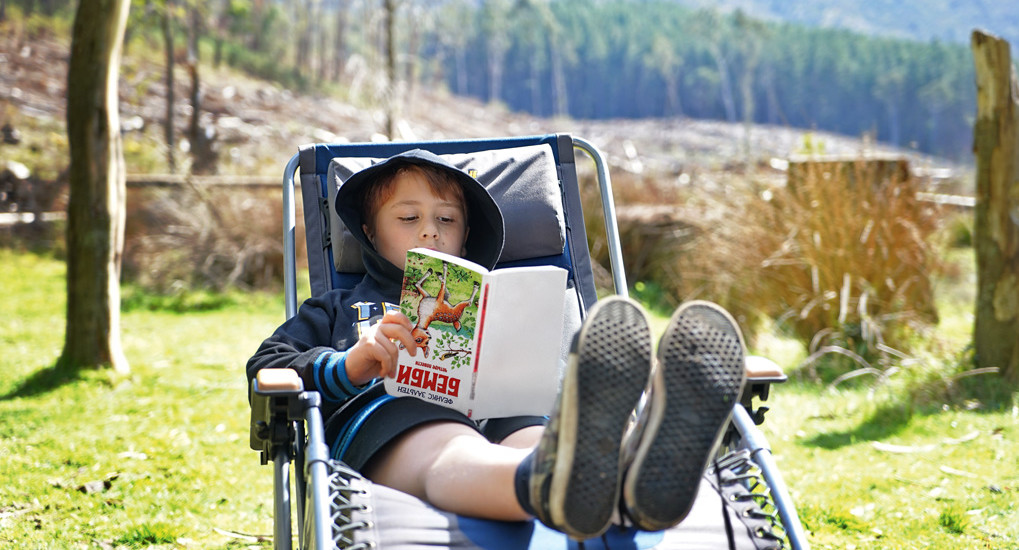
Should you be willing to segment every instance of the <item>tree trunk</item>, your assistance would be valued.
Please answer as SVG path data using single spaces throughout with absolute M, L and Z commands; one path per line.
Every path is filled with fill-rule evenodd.
M 316 2 L 316 16 L 313 21 L 314 30 L 314 35 L 316 38 L 316 45 L 313 47 L 316 52 L 316 79 L 318 84 L 324 83 L 328 78 L 329 63 L 328 60 L 328 43 L 326 27 L 323 20 L 325 16 L 326 10 L 322 2 Z
M 166 93 L 166 105 L 164 127 L 164 136 L 166 144 L 168 169 L 172 173 L 176 172 L 174 121 L 175 97 L 174 89 L 175 85 L 174 73 L 175 69 L 175 51 L 173 36 L 173 0 L 165 0 L 162 26 L 166 53 L 166 73 L 165 77 Z
M 349 8 L 347 1 L 340 1 L 337 10 L 334 40 L 332 74 L 332 80 L 338 82 L 342 79 L 345 68 L 347 55 L 346 48 L 346 31 L 348 16 L 347 12 Z
M 67 322 L 64 348 L 57 368 L 69 373 L 82 368 L 111 367 L 122 374 L 130 371 L 121 346 L 120 333 L 120 297 L 119 282 L 123 246 L 126 190 L 118 107 L 118 81 L 122 42 L 131 0 L 81 0 L 74 21 L 68 76 L 67 125 L 70 154 L 70 195 L 68 207 L 67 246 Z
M 259 52 L 263 49 L 262 33 L 266 30 L 266 15 L 267 9 L 266 4 L 266 0 L 253 0 L 251 10 L 251 20 L 254 28 L 254 32 L 250 34 L 249 39 L 250 48 L 254 51 Z
M 554 103 L 554 116 L 565 117 L 569 116 L 568 91 L 562 57 L 560 50 L 563 46 L 556 39 L 556 43 L 551 43 L 549 50 L 552 78 L 552 84 Z
M 214 141 L 216 136 L 212 131 L 208 135 L 201 125 L 202 101 L 201 87 L 199 38 L 203 30 L 203 17 L 196 4 L 189 8 L 190 20 L 188 38 L 188 46 L 187 65 L 191 80 L 190 101 L 192 109 L 188 129 L 188 133 L 191 144 L 192 173 L 199 174 L 213 174 L 217 172 L 217 160 Z
M 296 42 L 295 58 L 293 62 L 294 74 L 301 78 L 308 77 L 310 82 L 311 76 L 315 73 L 306 71 L 305 68 L 311 65 L 310 50 L 311 43 L 310 30 L 310 12 L 312 4 L 310 0 L 304 0 L 304 2 L 294 2 L 293 5 L 295 11 L 294 18 L 296 25 L 295 31 L 297 35 Z
M 1019 138 L 1019 87 L 1011 61 L 1008 41 L 975 30 L 970 40 L 974 55 L 977 90 L 977 115 L 974 132 L 974 150 L 977 161 L 976 179 L 975 244 L 977 267 L 977 298 L 974 337 L 977 364 L 981 367 L 997 367 L 1014 388 L 1019 382 Z
M 387 83 L 386 132 L 390 140 L 396 140 L 396 128 L 398 117 L 399 98 L 397 76 L 396 27 L 396 0 L 384 0 L 386 21 L 385 25 L 386 39 L 386 65 Z
M 736 122 L 736 116 L 735 101 L 733 97 L 732 85 L 730 79 L 728 68 L 728 64 L 722 51 L 717 45 L 711 44 L 709 50 L 716 65 L 717 70 L 719 74 L 719 80 L 721 97 L 726 116 L 727 122 Z
M 222 65 L 223 50 L 228 33 L 229 21 L 231 17 L 230 6 L 230 0 L 222 0 L 215 16 L 215 37 L 213 59 L 213 67 L 218 68 Z

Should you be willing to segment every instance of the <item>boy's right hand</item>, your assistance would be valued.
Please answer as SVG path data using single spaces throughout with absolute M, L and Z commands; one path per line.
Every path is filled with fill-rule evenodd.
M 347 351 L 345 362 L 348 380 L 356 386 L 361 386 L 375 378 L 387 376 L 395 376 L 397 368 L 398 343 L 410 350 L 411 355 L 416 355 L 416 346 L 411 332 L 413 325 L 403 312 L 391 311 L 385 314 L 380 321 L 364 332 L 358 341 Z

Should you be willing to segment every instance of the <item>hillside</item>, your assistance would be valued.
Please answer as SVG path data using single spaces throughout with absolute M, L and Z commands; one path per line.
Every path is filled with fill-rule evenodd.
M 871 0 L 849 3 L 836 0 L 785 1 L 763 0 L 675 0 L 681 4 L 693 7 L 710 7 L 726 11 L 740 9 L 754 17 L 771 20 L 794 22 L 814 27 L 838 27 L 866 34 L 906 38 L 923 42 L 938 40 L 945 42 L 968 43 L 972 28 L 981 28 L 1008 40 L 1015 49 L 1019 42 L 1019 4 L 994 0 L 971 0 L 963 2 L 948 0 Z
M 808 131 L 772 126 L 754 126 L 747 141 L 743 125 L 693 119 L 658 119 L 593 121 L 537 118 L 440 91 L 418 89 L 402 109 L 399 140 L 454 139 L 566 132 L 585 137 L 605 153 L 614 169 L 645 176 L 673 178 L 686 173 L 695 186 L 701 177 L 711 182 L 728 169 L 742 163 L 745 143 L 749 143 L 754 162 L 767 167 L 771 158 L 783 158 L 801 149 Z M 276 176 L 301 143 L 328 141 L 366 141 L 380 138 L 385 118 L 381 107 L 356 105 L 338 97 L 298 95 L 273 84 L 226 71 L 202 68 L 202 125 L 213 135 L 220 155 L 220 173 Z M 25 159 L 29 149 L 54 148 L 52 129 L 44 135 L 32 135 L 32 128 L 62 128 L 65 115 L 67 45 L 55 38 L 19 42 L 5 33 L 0 39 L 0 125 L 7 123 L 23 135 L 18 145 L 0 145 L 0 159 Z M 163 67 L 135 61 L 127 51 L 121 81 L 121 116 L 127 142 L 162 144 L 162 124 L 166 106 Z M 813 131 L 809 139 L 829 153 L 857 154 L 865 149 L 875 152 L 894 152 L 888 148 L 875 149 L 855 138 Z M 180 68 L 176 86 L 178 134 L 182 136 L 189 117 L 187 76 Z M 945 161 L 914 155 L 914 165 L 926 167 L 948 166 Z M 62 152 L 54 151 L 55 158 L 43 155 L 44 163 L 67 166 Z M 160 171 L 158 167 L 132 165 L 129 158 L 128 172 Z

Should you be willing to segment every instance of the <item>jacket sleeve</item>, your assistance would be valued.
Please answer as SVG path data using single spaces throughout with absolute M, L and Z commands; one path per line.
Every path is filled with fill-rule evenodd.
M 363 391 L 371 383 L 358 387 L 351 384 L 346 375 L 345 364 L 346 350 L 339 350 L 333 347 L 333 329 L 337 322 L 343 323 L 344 319 L 337 319 L 337 308 L 330 300 L 322 298 L 313 298 L 305 302 L 294 317 L 286 321 L 268 338 L 264 341 L 247 363 L 246 369 L 249 388 L 258 371 L 264 368 L 293 368 L 300 375 L 306 388 L 319 391 L 324 401 L 331 403 L 341 403 Z

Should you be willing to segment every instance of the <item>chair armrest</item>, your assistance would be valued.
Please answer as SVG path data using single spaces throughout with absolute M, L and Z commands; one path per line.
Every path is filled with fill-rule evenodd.
M 740 401 L 756 425 L 764 423 L 764 414 L 770 409 L 765 406 L 759 406 L 755 410 L 753 400 L 756 398 L 763 402 L 768 400 L 772 384 L 786 382 L 788 378 L 777 363 L 765 357 L 748 354 L 745 358 L 745 365 L 747 376 L 747 381 Z
M 779 365 L 770 359 L 762 356 L 752 355 L 745 356 L 745 366 L 747 374 L 748 384 L 768 382 L 769 383 L 779 383 L 784 382 L 788 379 Z
M 249 440 L 250 446 L 253 450 L 267 452 L 274 443 L 282 443 L 286 436 L 288 403 L 290 399 L 299 395 L 304 391 L 303 381 L 295 370 L 287 368 L 267 368 L 259 371 L 252 382 L 250 392 L 250 402 L 251 410 Z M 263 453 L 263 464 L 265 458 Z
M 253 382 L 253 392 L 269 395 L 283 393 L 298 393 L 303 391 L 303 381 L 295 370 L 288 368 L 266 368 L 261 370 L 256 374 L 256 378 Z

